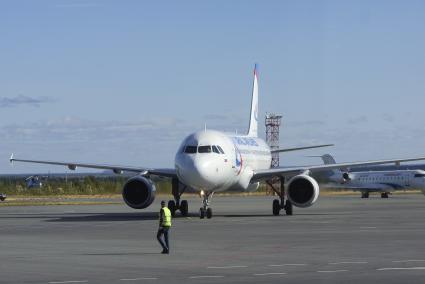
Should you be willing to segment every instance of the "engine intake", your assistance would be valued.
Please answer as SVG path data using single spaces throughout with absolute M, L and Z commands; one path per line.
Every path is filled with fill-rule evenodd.
M 292 178 L 289 182 L 287 189 L 287 196 L 293 205 L 297 206 L 302 208 L 309 207 L 314 204 L 317 199 L 319 195 L 319 186 L 316 180 L 311 177 L 307 175 L 299 175 Z
M 122 195 L 125 202 L 129 207 L 136 209 L 142 209 L 147 207 L 153 203 L 155 196 L 156 189 L 154 184 L 151 180 L 146 178 L 142 176 L 135 176 L 137 177 L 130 178 L 125 184 L 122 191 Z
M 350 173 L 345 172 L 342 174 L 343 180 L 343 182 L 347 182 L 351 180 L 351 178 L 349 174 Z

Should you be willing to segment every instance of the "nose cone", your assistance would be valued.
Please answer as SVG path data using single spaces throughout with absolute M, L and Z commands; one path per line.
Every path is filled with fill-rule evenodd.
M 202 155 L 195 155 L 191 156 L 187 156 L 184 160 L 176 161 L 176 165 L 178 169 L 178 175 L 181 180 L 186 184 L 193 188 L 199 189 L 210 190 L 215 189 L 218 185 L 216 166 L 214 163 L 214 161 L 207 156 L 203 157 Z

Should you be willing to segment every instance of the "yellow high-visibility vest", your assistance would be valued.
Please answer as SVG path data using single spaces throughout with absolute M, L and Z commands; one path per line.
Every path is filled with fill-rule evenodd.
M 167 227 L 171 227 L 171 211 L 166 207 L 162 208 L 162 209 L 164 213 L 164 216 L 162 224 L 162 226 Z

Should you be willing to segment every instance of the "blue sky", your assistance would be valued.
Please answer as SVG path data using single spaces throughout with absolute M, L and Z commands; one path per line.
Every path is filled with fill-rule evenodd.
M 282 155 L 282 162 L 290 165 L 320 163 L 304 156 L 329 152 L 339 161 L 347 161 L 424 155 L 423 145 L 425 129 L 422 125 L 425 102 L 425 3 L 421 1 L 145 1 L 42 0 L 38 1 L 0 1 L 0 173 L 53 171 L 64 172 L 63 168 L 18 164 L 11 168 L 7 161 L 11 152 L 20 157 L 147 166 L 172 167 L 175 152 L 182 139 L 192 131 L 206 127 L 229 131 L 246 132 L 254 63 L 259 63 L 260 117 L 272 111 L 283 115 L 282 146 L 312 145 L 318 143 L 336 143 L 334 148 L 326 150 L 313 150 Z M 265 133 L 262 124 L 259 133 Z

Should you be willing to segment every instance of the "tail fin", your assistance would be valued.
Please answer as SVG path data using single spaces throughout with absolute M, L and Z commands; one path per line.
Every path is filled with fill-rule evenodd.
M 336 162 L 332 155 L 328 154 L 323 154 L 325 155 L 320 156 L 325 165 L 330 164 L 336 164 Z
M 252 93 L 251 108 L 250 117 L 250 121 L 248 133 L 247 135 L 253 137 L 258 137 L 258 77 L 257 64 L 255 64 L 254 72 L 254 76 Z
M 336 164 L 336 162 L 332 155 L 328 154 L 323 154 L 325 155 L 320 156 L 325 165 L 330 164 Z M 349 168 L 340 168 L 339 171 L 345 173 L 349 171 Z M 334 169 L 333 171 L 335 171 Z

